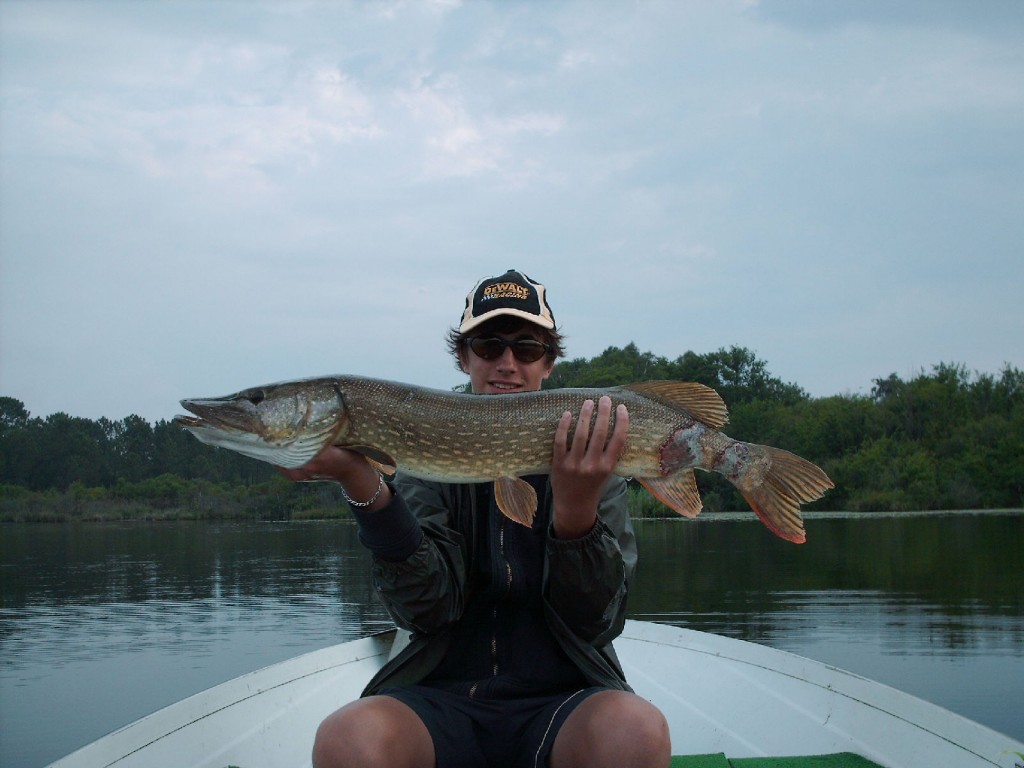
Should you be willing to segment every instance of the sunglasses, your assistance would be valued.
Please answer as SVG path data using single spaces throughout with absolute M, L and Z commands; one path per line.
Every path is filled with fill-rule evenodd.
M 502 356 L 506 348 L 511 348 L 514 356 L 518 361 L 525 363 L 533 363 L 552 351 L 552 346 L 534 339 L 524 339 L 508 340 L 496 337 L 473 337 L 466 340 L 467 344 L 477 356 L 485 360 L 494 360 Z

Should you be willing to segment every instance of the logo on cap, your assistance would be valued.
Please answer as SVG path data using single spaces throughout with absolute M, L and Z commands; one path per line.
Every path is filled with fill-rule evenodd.
M 503 282 L 490 285 L 485 287 L 480 301 L 485 301 L 497 299 L 509 299 L 525 301 L 529 299 L 531 294 L 529 289 L 516 283 L 510 282 Z

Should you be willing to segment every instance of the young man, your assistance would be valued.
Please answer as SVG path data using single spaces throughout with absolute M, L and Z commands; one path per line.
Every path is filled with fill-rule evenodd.
M 333 478 L 342 485 L 360 527 L 360 539 L 373 553 L 374 582 L 396 625 L 411 632 L 410 642 L 368 685 L 362 697 L 329 716 L 319 727 L 313 751 L 314 767 L 465 768 L 473 766 L 663 768 L 670 762 L 669 728 L 659 710 L 630 691 L 611 645 L 625 619 L 625 599 L 636 561 L 635 542 L 626 510 L 624 480 L 612 475 L 628 433 L 628 412 L 620 405 L 612 425 L 610 399 L 582 403 L 575 429 L 568 411 L 557 424 L 550 475 L 525 478 L 536 488 L 539 506 L 532 529 L 510 521 L 496 510 L 490 485 L 433 484 L 399 474 L 391 485 L 358 453 L 331 446 L 301 469 L 284 472 L 294 480 Z M 503 275 L 481 280 L 469 294 L 461 324 L 449 334 L 449 346 L 475 393 L 486 397 L 540 389 L 563 350 L 543 285 L 512 269 Z

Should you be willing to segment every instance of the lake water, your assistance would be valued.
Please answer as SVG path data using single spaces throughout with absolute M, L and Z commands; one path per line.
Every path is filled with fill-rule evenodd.
M 348 522 L 303 523 L 7 525 L 0 529 L 0 766 L 37 768 L 126 723 L 219 682 L 287 658 L 391 626 L 372 593 L 367 576 L 369 561 Z M 809 542 L 799 547 L 774 538 L 750 515 L 693 521 L 639 521 L 640 567 L 630 601 L 630 617 L 670 623 L 754 641 L 815 658 L 900 688 L 1024 741 L 1024 511 L 1008 513 L 882 516 L 820 515 L 807 520 Z

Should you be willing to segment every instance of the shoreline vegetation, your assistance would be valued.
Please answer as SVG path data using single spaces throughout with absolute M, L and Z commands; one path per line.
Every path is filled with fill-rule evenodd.
M 158 478 L 164 487 L 177 486 L 183 492 L 176 502 L 167 498 L 130 498 L 113 496 L 105 489 L 75 485 L 64 493 L 52 491 L 38 492 L 15 486 L 0 486 L 0 523 L 127 523 L 196 522 L 300 522 L 355 521 L 337 488 L 324 483 L 321 488 L 307 490 L 291 499 L 292 484 L 283 479 L 272 481 L 272 487 L 257 487 L 249 489 L 211 487 L 207 484 L 182 483 L 179 478 Z M 806 520 L 846 517 L 877 517 L 992 514 L 1024 515 L 1023 507 L 1001 508 L 873 510 L 805 510 L 803 516 Z M 631 485 L 627 505 L 633 520 L 687 520 L 654 500 L 644 489 Z M 713 510 L 706 506 L 696 521 L 755 520 L 752 510 Z
M 870 395 L 852 394 L 812 398 L 796 384 L 780 381 L 750 350 L 734 347 L 703 355 L 689 352 L 672 361 L 629 345 L 609 348 L 595 358 L 558 362 L 545 387 L 602 387 L 647 380 L 695 381 L 716 389 L 728 405 L 731 418 L 724 431 L 736 439 L 785 448 L 821 466 L 837 484 L 824 498 L 803 508 L 807 516 L 833 509 L 853 513 L 896 513 L 953 510 L 1014 510 L 1024 507 L 1024 372 L 1008 364 L 998 374 L 970 372 L 962 365 L 942 363 L 905 381 L 895 374 L 874 380 Z M 21 401 L 0 395 L 0 522 L 145 521 L 178 520 L 315 520 L 351 517 L 338 487 L 329 483 L 299 484 L 289 482 L 267 464 L 201 444 L 173 422 L 162 420 L 152 425 L 135 414 L 119 421 L 85 419 L 61 413 L 32 418 Z M 717 512 L 753 513 L 733 486 L 713 473 L 696 473 L 706 518 Z M 629 508 L 635 520 L 677 516 L 634 483 L 630 489 Z

